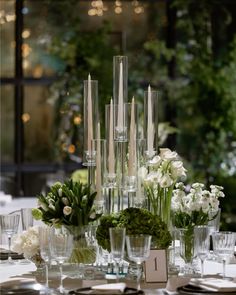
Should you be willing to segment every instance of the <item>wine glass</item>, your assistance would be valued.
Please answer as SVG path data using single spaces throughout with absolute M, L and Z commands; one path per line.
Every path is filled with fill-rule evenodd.
M 116 264 L 116 280 L 118 283 L 119 279 L 119 265 L 122 260 L 124 256 L 125 240 L 126 229 L 124 228 L 109 228 L 110 242 L 112 257 Z
M 210 230 L 209 226 L 206 226 L 202 225 L 204 226 L 195 226 L 194 229 L 194 249 L 196 254 L 199 258 L 201 262 L 201 276 L 203 279 L 204 271 L 204 262 L 207 257 L 208 257 L 210 244 Z
M 46 288 L 49 288 L 48 279 L 48 264 L 50 264 L 51 257 L 50 246 L 50 234 L 51 228 L 47 226 L 41 226 L 38 228 L 39 234 L 39 242 L 40 254 L 44 261 L 45 261 L 46 275 L 46 284 L 45 282 Z
M 213 243 L 213 250 L 216 255 L 222 260 L 223 266 L 223 279 L 227 278 L 226 277 L 225 272 L 225 268 L 226 262 L 228 262 L 233 255 L 234 254 L 235 242 L 236 241 L 235 234 L 234 232 L 224 231 L 220 232 L 216 232 L 212 233 Z
M 0 223 L 1 231 L 7 235 L 8 239 L 8 248 L 9 250 L 7 263 L 10 264 L 14 264 L 14 263 L 11 256 L 11 240 L 13 235 L 17 233 L 20 217 L 20 215 L 16 214 L 10 214 L 8 215 L 0 215 Z
M 141 265 L 143 261 L 147 260 L 150 254 L 151 236 L 149 235 L 130 235 L 126 236 L 126 243 L 128 255 L 129 259 L 137 264 L 138 273 L 137 274 L 137 289 L 140 290 L 140 284 L 141 272 Z
M 50 234 L 50 244 L 51 258 L 55 260 L 59 265 L 60 273 L 60 285 L 58 289 L 60 293 L 64 293 L 65 290 L 63 284 L 63 273 L 62 266 L 63 264 L 71 255 L 73 247 L 73 235 L 63 226 L 59 228 L 52 228 Z

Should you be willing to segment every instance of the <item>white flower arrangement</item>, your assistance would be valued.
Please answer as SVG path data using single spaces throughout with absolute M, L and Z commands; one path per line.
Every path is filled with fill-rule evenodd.
M 153 213 L 160 216 L 165 223 L 169 226 L 170 218 L 170 212 L 172 192 L 174 188 L 175 183 L 181 178 L 186 178 L 186 170 L 183 165 L 183 163 L 176 152 L 171 150 L 167 148 L 160 148 L 160 154 L 155 156 L 148 164 L 148 168 L 145 167 L 141 167 L 139 173 L 140 178 L 143 183 L 144 189 L 149 200 L 151 204 Z
M 210 214 L 213 210 L 217 214 L 219 207 L 219 198 L 224 197 L 223 188 L 222 186 L 214 185 L 210 185 L 210 190 L 206 190 L 204 183 L 193 183 L 188 192 L 185 185 L 181 182 L 176 184 L 176 188 L 173 192 L 173 195 L 171 204 L 171 208 L 173 212 L 173 222 L 176 227 L 181 228 L 192 227 L 196 225 L 202 225 L 206 224 L 215 217 Z
M 26 231 L 22 232 L 22 233 L 17 235 L 13 238 L 12 245 L 12 250 L 20 254 L 23 254 L 25 258 L 29 259 L 36 255 L 38 255 L 40 253 L 39 244 L 38 231 L 38 227 L 34 226 L 35 227 L 31 227 Z

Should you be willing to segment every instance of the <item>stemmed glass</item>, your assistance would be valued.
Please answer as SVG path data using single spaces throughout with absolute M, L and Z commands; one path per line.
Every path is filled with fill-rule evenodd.
M 73 247 L 73 236 L 66 228 L 62 226 L 61 228 L 53 228 L 51 229 L 50 238 L 50 244 L 51 258 L 55 260 L 59 265 L 60 273 L 60 285 L 58 289 L 60 293 L 64 293 L 65 290 L 63 284 L 63 273 L 62 266 L 63 264 L 71 255 Z
M 8 248 L 9 250 L 7 263 L 10 264 L 14 264 L 13 260 L 12 262 L 11 251 L 11 240 L 13 235 L 17 233 L 20 217 L 20 215 L 16 214 L 11 214 L 7 215 L 0 215 L 0 223 L 1 231 L 7 235 L 8 239 Z
M 110 242 L 112 257 L 116 264 L 116 280 L 118 283 L 119 279 L 119 265 L 122 260 L 124 256 L 125 240 L 126 229 L 124 228 L 109 228 Z
M 129 259 L 137 264 L 138 273 L 137 274 L 137 289 L 140 290 L 140 280 L 142 271 L 141 270 L 141 264 L 148 258 L 150 254 L 151 236 L 149 235 L 130 235 L 126 236 L 126 243 L 128 255 Z
M 47 226 L 41 226 L 38 228 L 39 234 L 39 240 L 40 254 L 44 261 L 45 261 L 46 275 L 46 282 L 45 284 L 46 288 L 49 288 L 48 279 L 48 264 L 49 264 L 51 259 L 50 244 L 50 234 L 51 228 Z
M 220 232 L 216 232 L 212 233 L 213 243 L 213 250 L 216 255 L 222 260 L 223 266 L 223 279 L 227 278 L 226 277 L 225 273 L 225 269 L 226 261 L 227 263 L 232 256 L 233 256 L 234 252 L 236 237 L 234 232 L 224 231 Z
M 204 273 L 204 262 L 207 257 L 208 257 L 210 244 L 210 230 L 209 226 L 195 226 L 194 229 L 194 249 L 196 254 L 199 258 L 201 262 L 201 277 L 203 277 Z
M 21 208 L 20 212 L 21 214 L 22 230 L 24 231 L 30 229 L 28 228 L 33 226 L 33 219 L 32 212 L 32 208 Z

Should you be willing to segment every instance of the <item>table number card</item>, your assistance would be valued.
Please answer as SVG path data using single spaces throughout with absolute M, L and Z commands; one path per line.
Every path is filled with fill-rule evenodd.
M 151 249 L 149 258 L 146 260 L 145 265 L 145 279 L 147 283 L 167 282 L 167 277 L 168 279 L 167 272 L 167 259 L 166 250 L 152 250 Z

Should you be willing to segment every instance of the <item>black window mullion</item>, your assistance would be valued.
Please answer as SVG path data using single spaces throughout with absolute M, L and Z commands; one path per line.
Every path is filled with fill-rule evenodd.
M 16 14 L 15 31 L 15 40 L 16 44 L 15 49 L 15 78 L 16 80 L 14 97 L 15 103 L 15 148 L 14 157 L 15 163 L 17 167 L 16 174 L 16 195 L 21 195 L 23 192 L 23 177 L 21 169 L 21 165 L 24 160 L 24 134 L 22 118 L 23 110 L 23 90 L 22 79 L 23 75 L 22 60 L 22 46 L 23 16 L 22 12 L 23 4 L 23 0 L 16 0 L 15 5 Z

